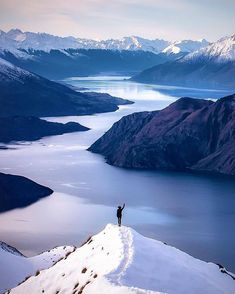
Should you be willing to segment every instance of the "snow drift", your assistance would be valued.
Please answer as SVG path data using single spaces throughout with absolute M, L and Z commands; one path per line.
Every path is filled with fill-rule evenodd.
M 75 248 L 71 246 L 57 247 L 53 249 L 36 256 L 28 258 L 23 255 L 15 248 L 10 246 L 3 242 L 0 242 L 0 293 L 3 293 L 9 289 L 16 286 L 25 279 L 30 276 L 36 274 L 39 270 L 51 267 L 53 265 L 59 260 L 67 255 L 72 252 Z

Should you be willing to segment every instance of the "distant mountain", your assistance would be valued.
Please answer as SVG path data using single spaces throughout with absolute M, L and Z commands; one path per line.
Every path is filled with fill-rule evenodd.
M 49 51 L 35 50 L 27 50 L 7 51 L 9 50 L 0 51 L 0 57 L 20 67 L 50 79 L 61 79 L 73 76 L 84 76 L 104 74 L 115 75 L 132 75 L 152 66 L 177 58 L 178 55 L 171 56 L 166 54 L 161 54 L 157 55 L 151 52 L 143 51 L 113 50 L 91 49 L 74 49 L 54 50 L 55 49 Z
M 220 63 L 229 62 L 234 62 L 235 60 L 235 33 L 233 36 L 227 37 L 222 38 L 216 42 L 212 43 L 205 47 L 188 55 L 184 59 L 192 62 L 199 61 L 211 61 Z
M 8 290 L 16 286 L 31 275 L 35 275 L 41 270 L 51 267 L 61 259 L 64 258 L 76 249 L 74 247 L 70 246 L 57 247 L 33 257 L 26 257 L 22 254 L 15 248 L 5 243 L 0 241 L 0 261 L 1 259 L 0 268 L 0 293 L 4 293 Z
M 0 56 L 10 62 L 25 69 L 46 77 L 52 79 L 59 79 L 71 76 L 80 76 L 95 75 L 103 73 L 125 75 L 133 75 L 155 65 L 174 60 L 202 47 L 209 43 L 206 41 L 192 41 L 188 40 L 184 41 L 172 42 L 160 39 L 151 40 L 143 38 L 137 36 L 125 37 L 121 39 L 95 40 L 71 37 L 59 37 L 44 33 L 23 32 L 18 29 L 13 29 L 8 32 L 0 31 Z
M 32 141 L 37 140 L 45 136 L 60 135 L 66 133 L 81 131 L 85 131 L 89 129 L 79 124 L 80 123 L 70 122 L 65 124 L 59 123 L 51 122 L 34 117 L 27 117 L 15 116 L 13 117 L 0 117 L 0 142 L 7 143 L 13 141 Z
M 0 173 L 0 212 L 6 211 L 12 209 L 19 207 L 23 207 L 31 204 L 35 202 L 41 198 L 48 196 L 54 192 L 51 189 L 38 184 L 27 178 L 21 176 L 8 174 Z
M 44 51 L 69 49 L 95 49 L 118 50 L 139 50 L 148 51 L 156 53 L 159 53 L 171 43 L 165 40 L 159 39 L 151 40 L 143 38 L 136 36 L 125 37 L 121 39 L 96 40 L 80 38 L 71 37 L 60 37 L 44 33 L 23 32 L 18 29 L 13 29 L 7 32 L 1 31 L 0 34 L 0 48 L 2 43 L 2 39 L 7 47 L 11 48 L 40 50 Z
M 132 102 L 105 94 L 83 93 L 77 92 L 67 86 L 53 82 L 22 69 L 0 58 L 0 86 L 1 90 L 0 97 L 0 102 L 1 106 L 0 111 L 0 117 L 13 116 L 17 115 L 24 116 L 35 116 L 39 117 L 71 115 L 81 115 L 113 111 L 117 110 L 119 105 L 132 103 Z
M 181 52 L 190 53 L 198 50 L 207 46 L 209 43 L 207 40 L 203 39 L 201 40 L 188 40 L 176 41 L 171 44 L 162 51 L 163 53 L 172 54 L 177 54 Z
M 187 293 L 194 294 L 231 294 L 235 292 L 234 274 L 230 273 L 222 266 L 202 261 L 191 256 L 173 247 L 156 240 L 144 237 L 129 227 L 118 227 L 109 223 L 104 230 L 88 239 L 87 243 L 80 247 L 70 254 L 68 258 L 63 259 L 53 266 L 45 270 L 41 271 L 36 275 L 29 278 L 23 283 L 10 291 L 11 294 L 42 293 L 55 294 L 53 293 L 99 294 L 183 294 Z
M 209 44 L 205 39 L 196 41 L 192 40 L 169 41 L 161 39 L 148 39 L 136 36 L 124 37 L 120 39 L 94 40 L 93 39 L 77 38 L 71 36 L 67 37 L 61 37 L 52 35 L 45 33 L 22 32 L 20 29 L 12 29 L 8 32 L 0 31 L 0 48 L 4 41 L 5 45 L 3 47 L 8 45 L 9 47 L 28 50 L 29 49 L 47 51 L 53 50 L 74 49 L 89 49 L 122 50 L 138 51 L 139 50 L 152 52 L 157 54 L 164 51 L 167 50 L 168 46 L 174 46 L 180 48 L 180 51 L 191 52 Z M 173 50 L 172 53 L 179 53 Z
M 108 163 L 121 167 L 145 169 L 184 170 L 191 170 L 231 175 L 235 175 L 235 98 L 235 94 L 218 100 L 216 103 L 208 100 L 186 98 L 182 98 L 161 111 L 135 113 L 122 118 L 122 119 L 113 125 L 111 129 L 107 132 L 90 147 L 89 150 L 104 155 Z
M 208 46 L 189 54 L 184 57 L 174 61 L 158 65 L 148 69 L 133 77 L 132 79 L 140 82 L 160 84 L 196 87 L 222 89 L 235 90 L 235 35 L 223 38 L 216 42 L 208 45 Z

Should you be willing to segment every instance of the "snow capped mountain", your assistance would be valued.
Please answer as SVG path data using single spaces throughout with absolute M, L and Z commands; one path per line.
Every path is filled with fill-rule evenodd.
M 214 61 L 223 62 L 235 61 L 235 33 L 233 36 L 227 37 L 222 38 L 216 42 L 212 43 L 205 47 L 190 54 L 185 57 L 182 61 L 206 60 Z
M 100 41 L 97 42 L 97 48 L 101 49 L 118 50 L 139 50 L 148 51 L 156 53 L 160 53 L 164 48 L 170 44 L 170 43 L 171 42 L 160 39 L 150 40 L 146 39 L 136 36 L 133 36 L 129 37 L 125 37 L 119 40 L 120 39 L 112 39 Z
M 204 88 L 221 89 L 229 90 L 234 92 L 235 86 L 235 81 L 234 77 L 235 73 L 235 34 L 229 37 L 225 37 L 209 45 L 194 52 L 190 53 L 183 57 L 175 60 L 157 65 L 142 72 L 133 77 L 133 80 L 150 83 L 169 85 Z
M 71 253 L 74 249 L 74 247 L 68 246 L 62 247 L 58 247 L 34 257 L 28 258 L 23 255 L 15 248 L 10 246 L 3 242 L 0 242 L 0 293 L 2 293 L 13 287 L 17 286 L 21 282 L 27 277 L 35 274 L 39 270 L 51 267 L 53 265 L 60 259 Z
M 40 33 L 24 32 L 18 29 L 13 29 L 11 30 L 5 34 L 5 40 L 6 40 L 11 44 L 13 43 L 11 42 L 16 42 L 16 47 L 19 49 L 28 49 L 41 50 L 46 51 L 54 49 L 76 48 L 78 48 L 78 43 L 76 39 L 77 38 L 69 37 L 59 37 L 44 33 Z
M 206 40 L 199 41 L 183 40 L 185 41 L 172 42 L 161 39 L 150 40 L 136 36 L 125 37 L 121 39 L 96 40 L 71 37 L 59 37 L 44 33 L 23 32 L 18 29 L 13 29 L 8 32 L 1 31 L 0 36 L 0 48 L 11 49 L 23 49 L 28 50 L 28 49 L 48 51 L 54 49 L 61 50 L 70 48 L 73 49 L 95 49 L 118 50 L 130 50 L 134 51 L 139 50 L 152 52 L 157 54 L 161 52 L 172 53 L 187 52 L 191 52 L 209 44 Z
M 205 47 L 210 43 L 207 40 L 203 39 L 201 40 L 187 40 L 177 41 L 171 44 L 162 51 L 164 53 L 173 54 L 177 54 L 181 52 L 185 52 L 190 53 Z
M 10 293 L 22 294 L 29 293 L 39 294 L 40 293 L 72 293 L 95 294 L 99 293 L 106 294 L 129 294 L 133 293 L 166 294 L 184 294 L 188 293 L 193 294 L 228 294 L 235 293 L 235 283 L 233 275 L 227 272 L 224 268 L 212 263 L 208 263 L 194 258 L 187 254 L 173 247 L 166 245 L 161 242 L 143 237 L 132 229 L 127 227 L 120 227 L 109 224 L 105 229 L 98 234 L 90 238 L 85 245 L 77 249 L 66 258 L 63 259 L 49 269 L 43 270 L 35 276 L 28 279 L 16 288 L 12 289 Z

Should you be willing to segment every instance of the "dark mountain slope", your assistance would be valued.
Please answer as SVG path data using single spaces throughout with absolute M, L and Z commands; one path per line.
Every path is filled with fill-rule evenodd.
M 159 84 L 183 86 L 203 88 L 225 89 L 235 91 L 235 35 L 222 38 L 216 42 L 212 43 L 205 47 L 199 50 L 189 54 L 184 57 L 174 61 L 158 65 L 146 70 L 132 78 L 135 81 Z
M 65 124 L 46 121 L 35 117 L 24 117 L 16 116 L 14 117 L 0 117 L 0 142 L 7 143 L 11 141 L 32 141 L 37 140 L 45 136 L 58 135 L 71 132 L 84 131 L 89 129 L 79 124 L 74 122 L 70 122 Z
M 161 111 L 137 113 L 125 117 L 113 125 L 113 127 L 89 148 L 92 152 L 96 152 L 104 155 L 109 163 L 121 167 L 149 169 L 182 170 L 191 169 L 216 173 L 235 175 L 235 95 L 222 98 L 215 102 L 206 100 L 187 98 L 182 98 Z
M 0 173 L 0 212 L 8 210 L 19 207 L 23 207 L 31 204 L 41 198 L 48 196 L 54 192 L 51 189 L 38 184 L 24 177 L 15 175 Z
M 0 97 L 0 102 L 1 106 L 0 111 L 0 116 L 12 116 L 16 115 L 29 116 L 39 116 L 43 117 L 50 116 L 77 115 L 91 114 L 96 113 L 114 111 L 118 109 L 118 105 L 131 103 L 130 101 L 110 96 L 97 93 L 83 93 L 77 92 L 70 88 L 64 85 L 50 81 L 46 79 L 19 68 L 0 58 L 0 86 L 1 90 Z
M 106 73 L 133 74 L 141 71 L 154 65 L 156 65 L 176 58 L 176 55 L 159 54 L 159 55 L 150 52 L 140 51 L 119 50 L 83 49 L 66 49 L 64 50 L 50 50 L 49 52 L 37 50 L 23 50 L 23 53 L 29 58 L 23 58 L 14 55 L 10 52 L 6 51 L 0 52 L 1 57 L 18 66 L 50 79 L 60 79 L 73 76 L 83 76 L 96 75 L 102 73 Z
M 185 86 L 189 87 L 206 88 L 222 89 L 231 90 L 235 90 L 235 62 L 225 62 L 219 63 L 211 61 L 200 61 L 190 62 L 182 60 L 177 61 L 169 62 L 155 66 L 142 72 L 136 76 L 132 77 L 132 80 L 145 83 L 150 83 L 168 85 Z

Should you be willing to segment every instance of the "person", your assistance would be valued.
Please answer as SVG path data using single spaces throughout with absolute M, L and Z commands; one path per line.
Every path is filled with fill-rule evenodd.
M 119 206 L 118 205 L 117 214 L 118 222 L 118 226 L 121 226 L 122 212 L 125 206 L 125 202 L 123 205 L 123 207 Z

